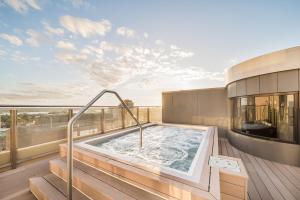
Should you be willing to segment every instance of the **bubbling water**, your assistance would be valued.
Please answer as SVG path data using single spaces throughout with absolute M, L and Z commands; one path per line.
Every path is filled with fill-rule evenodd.
M 117 137 L 104 140 L 94 145 L 101 149 L 124 158 L 124 157 L 134 162 L 150 164 L 158 167 L 162 166 L 171 168 L 177 170 L 187 172 L 189 169 L 201 142 L 202 142 L 204 131 L 196 129 L 172 127 L 173 126 L 151 126 L 143 129 L 143 148 L 140 150 L 139 143 L 140 136 L 138 131 Z

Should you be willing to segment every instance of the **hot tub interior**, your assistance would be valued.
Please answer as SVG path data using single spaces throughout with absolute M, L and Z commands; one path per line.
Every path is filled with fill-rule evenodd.
M 138 131 L 131 132 L 126 134 L 116 135 L 116 136 L 90 142 L 88 144 L 96 147 L 102 153 L 124 159 L 131 162 L 149 165 L 157 167 L 165 167 L 182 172 L 188 172 L 200 147 L 207 130 L 169 126 L 155 125 L 143 129 L 143 137 L 144 143 L 142 148 L 139 147 L 139 138 L 140 136 Z

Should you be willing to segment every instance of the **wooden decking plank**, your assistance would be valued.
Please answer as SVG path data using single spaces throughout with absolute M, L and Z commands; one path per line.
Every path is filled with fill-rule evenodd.
M 293 175 L 296 179 L 300 181 L 300 175 L 297 171 L 296 168 L 288 165 L 284 165 L 285 168 L 286 166 L 287 170 L 289 170 L 292 175 L 293 173 Z
M 261 199 L 265 200 L 265 199 L 269 200 L 273 199 L 270 193 L 265 185 L 261 179 L 255 168 L 251 162 L 246 155 L 246 153 L 240 151 L 240 154 L 244 164 L 245 164 L 247 171 L 250 177 L 253 181 L 253 184 L 258 192 Z
M 223 155 L 228 156 L 228 154 L 225 144 L 224 139 L 221 139 L 220 142 L 221 142 L 222 154 Z
M 295 170 L 298 174 L 300 177 L 300 167 L 294 166 L 290 166 L 291 168 Z
M 21 166 L 16 169 L 7 171 L 0 174 L 0 199 L 3 199 L 10 195 L 15 194 L 25 189 L 29 189 L 29 181 L 28 183 L 29 178 L 37 176 L 42 176 L 49 173 L 48 165 L 49 159 L 52 159 L 57 157 L 57 155 L 52 155 L 41 159 L 39 159 L 24 163 L 23 166 Z
M 65 181 L 53 174 L 49 174 L 42 177 L 50 184 L 63 194 L 65 196 L 67 196 L 67 183 Z M 73 192 L 72 192 L 74 200 L 88 200 L 90 199 L 75 188 L 73 186 Z
M 101 180 L 97 179 L 89 174 L 75 167 L 74 169 L 73 167 L 73 181 L 74 179 L 73 186 L 74 186 L 83 193 L 88 196 L 92 199 L 98 199 L 109 200 L 107 199 L 132 200 L 137 199 L 126 194 L 106 183 Z M 55 159 L 57 160 L 51 160 L 50 163 L 50 171 L 54 174 L 60 177 L 64 177 L 64 179 L 67 175 L 67 167 L 65 162 L 59 159 Z
M 300 181 L 296 179 L 293 175 L 294 174 L 289 173 L 291 172 L 287 170 L 286 169 L 283 165 L 283 164 L 278 163 L 274 162 L 272 163 L 281 171 L 283 175 L 287 177 L 290 182 L 297 188 L 300 189 Z
M 138 184 L 135 186 L 129 184 L 125 182 L 120 179 L 115 178 L 104 173 L 80 162 L 81 161 L 75 161 L 74 163 L 76 168 L 84 172 L 89 174 L 91 176 L 108 184 L 122 192 L 128 195 L 138 199 L 145 199 L 158 200 L 162 200 L 164 196 L 167 199 L 171 200 L 175 199 L 174 198 L 161 194 L 163 196 L 159 196 L 156 194 L 151 193 L 143 190 L 143 189 L 138 187 Z
M 31 192 L 39 199 L 52 200 L 66 200 L 67 198 L 58 190 L 41 177 L 35 177 L 29 179 Z
M 255 158 L 261 167 L 270 179 L 277 189 L 280 192 L 284 199 L 289 200 L 296 200 L 295 198 L 289 191 L 282 183 L 278 178 L 272 171 L 264 162 L 261 158 L 255 157 Z
M 232 147 L 229 143 L 228 140 L 224 140 L 225 145 L 227 150 L 228 156 L 234 157 L 234 153 L 233 152 Z
M 250 175 L 249 172 L 248 166 L 244 163 L 246 169 L 249 175 L 248 184 L 248 195 L 249 199 L 256 200 L 261 200 L 261 198 L 257 189 L 255 186 L 253 179 Z M 232 150 L 234 157 L 236 157 L 242 159 L 240 154 L 239 150 L 238 150 L 232 146 L 231 146 L 229 142 L 227 140 L 228 147 L 229 145 L 232 149 Z
M 264 160 L 264 161 L 269 167 L 273 172 L 287 188 L 292 194 L 296 199 L 300 199 L 300 190 L 295 187 L 288 179 L 287 177 L 283 175 L 281 171 L 275 166 L 273 162 L 266 160 Z
M 223 155 L 221 149 L 221 140 L 219 138 L 218 143 L 218 145 L 219 149 L 218 147 L 219 153 L 219 155 Z
M 246 154 L 246 155 L 252 163 L 254 167 L 264 184 L 267 188 L 273 198 L 273 199 L 278 200 L 282 200 L 284 199 L 281 194 L 276 187 L 272 182 L 265 172 L 264 172 L 256 160 L 252 155 Z

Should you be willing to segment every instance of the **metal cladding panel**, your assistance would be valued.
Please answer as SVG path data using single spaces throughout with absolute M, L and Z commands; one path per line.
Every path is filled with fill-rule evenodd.
M 288 71 L 278 72 L 278 92 L 283 92 L 298 91 L 299 86 L 298 88 L 299 83 L 298 79 L 298 70 L 292 70 Z
M 257 75 L 256 77 L 248 78 L 246 80 L 246 89 L 247 95 L 259 94 L 259 78 Z
M 260 77 L 260 94 L 271 93 L 276 93 L 277 91 L 278 86 L 277 83 L 278 83 L 277 78 L 277 73 L 270 73 L 272 74 L 268 74 L 262 75 Z
M 235 97 L 236 95 L 236 82 L 234 82 L 230 84 L 227 86 L 228 97 L 230 98 L 231 97 Z
M 236 82 L 236 95 L 238 96 L 242 96 L 246 95 L 246 80 L 244 79 L 245 80 L 240 80 Z

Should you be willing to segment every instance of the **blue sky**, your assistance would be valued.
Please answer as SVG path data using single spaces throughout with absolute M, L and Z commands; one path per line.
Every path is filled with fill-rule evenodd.
M 300 1 L 284 0 L 262 0 L 191 1 L 162 0 L 158 1 L 124 0 L 120 1 L 110 0 L 105 1 L 69 0 L 58 1 L 42 0 L 0 0 L 0 104 L 84 104 L 104 88 L 117 90 L 125 98 L 133 99 L 137 105 L 161 105 L 161 91 L 225 86 L 225 70 L 235 64 L 262 54 L 286 48 L 300 45 Z M 101 103 L 109 105 L 116 103 L 109 96 Z

